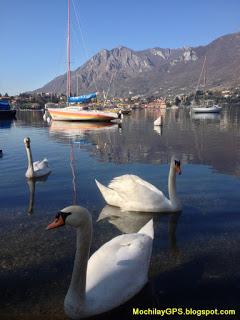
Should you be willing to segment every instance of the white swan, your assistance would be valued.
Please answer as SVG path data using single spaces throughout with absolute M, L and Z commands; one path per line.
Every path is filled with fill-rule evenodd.
M 162 192 L 154 186 L 137 176 L 133 175 L 124 175 L 113 179 L 107 187 L 104 186 L 96 180 L 95 181 L 107 204 L 119 207 L 125 211 L 157 212 L 176 212 L 181 210 L 181 204 L 176 192 L 176 173 L 182 174 L 181 173 L 180 161 L 176 160 L 172 156 L 170 167 L 168 181 L 168 190 L 170 199 L 166 198 Z
M 45 111 L 43 115 L 43 120 L 46 121 L 47 119 L 47 111 Z
M 163 124 L 163 117 L 161 116 L 154 121 L 154 126 L 162 126 Z
M 89 259 L 89 255 L 92 233 L 92 225 L 91 216 L 87 209 L 79 206 L 69 206 L 60 211 L 55 218 L 54 222 L 48 225 L 47 229 L 55 228 L 67 224 L 77 228 L 77 246 L 71 282 L 64 302 L 65 313 L 72 319 L 78 319 L 103 313 L 112 309 L 124 303 L 141 290 L 148 280 L 148 272 L 151 255 L 153 238 L 153 220 L 149 221 L 138 233 L 126 234 L 118 236 L 106 243 L 95 252 Z
M 112 124 L 113 123 L 121 124 L 122 123 L 123 115 L 122 111 L 121 110 L 117 113 L 118 117 L 115 119 L 111 120 Z
M 51 171 L 49 167 L 48 166 L 48 161 L 46 158 L 41 161 L 37 161 L 33 163 L 31 150 L 30 145 L 30 139 L 31 138 L 27 137 L 25 139 L 24 137 L 24 142 L 27 154 L 28 160 L 28 168 L 25 175 L 28 179 L 32 179 L 42 177 L 48 175 Z

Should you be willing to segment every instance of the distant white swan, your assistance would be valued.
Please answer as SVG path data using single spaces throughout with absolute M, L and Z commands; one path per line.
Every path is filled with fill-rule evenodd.
M 162 126 L 163 124 L 163 117 L 161 116 L 154 121 L 154 126 Z
M 103 313 L 121 305 L 138 293 L 148 281 L 148 272 L 152 249 L 152 244 L 154 235 L 153 226 L 153 221 L 151 220 L 137 233 L 126 234 L 118 236 L 106 243 L 101 247 L 89 258 L 89 254 L 92 237 L 92 223 L 91 216 L 87 209 L 79 206 L 69 206 L 59 212 L 52 223 L 48 225 L 47 229 L 57 228 L 65 224 L 75 227 L 77 230 L 77 246 L 71 282 L 64 302 L 64 306 L 65 312 L 70 319 L 78 319 Z
M 176 173 L 181 174 L 180 161 L 176 160 L 172 156 L 170 167 L 168 181 L 168 190 L 170 199 L 166 198 L 162 192 L 154 186 L 137 176 L 133 175 L 124 175 L 113 179 L 107 187 L 95 180 L 100 191 L 107 204 L 119 207 L 125 211 L 157 212 L 176 212 L 181 210 L 181 203 L 176 192 Z
M 27 154 L 28 162 L 28 168 L 25 175 L 28 179 L 32 179 L 42 177 L 48 175 L 51 171 L 49 167 L 48 166 L 48 161 L 46 158 L 41 161 L 39 161 L 33 162 L 32 157 L 32 155 L 30 145 L 30 139 L 31 138 L 28 137 L 24 138 L 24 142 Z
M 120 110 L 117 115 L 118 115 L 118 118 L 111 120 L 112 124 L 113 123 L 121 124 L 122 123 L 123 115 L 122 111 Z

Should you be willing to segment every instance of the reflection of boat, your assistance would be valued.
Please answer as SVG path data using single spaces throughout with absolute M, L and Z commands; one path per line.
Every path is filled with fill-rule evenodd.
M 71 96 L 71 82 L 70 59 L 70 0 L 68 0 L 68 26 L 67 49 L 67 58 L 68 64 L 67 62 L 68 67 L 67 74 L 67 106 L 64 108 L 48 108 L 48 111 L 51 116 L 52 120 L 65 121 L 110 121 L 118 117 L 115 113 L 106 112 L 97 110 L 86 110 L 78 104 L 83 103 L 87 103 L 96 98 L 96 93 L 92 93 L 85 95 L 74 97 Z
M 220 114 L 218 113 L 192 113 L 192 116 L 191 114 L 192 119 L 197 120 L 220 120 Z
M 69 137 L 83 136 L 87 132 L 99 130 L 105 130 L 109 128 L 114 128 L 118 126 L 114 124 L 106 122 L 107 123 L 101 122 L 72 122 L 62 121 L 60 122 L 52 122 L 49 129 L 51 134 L 52 133 L 58 133 L 62 135 L 62 136 Z
M 9 105 L 9 101 L 5 100 L 0 100 L 0 119 L 8 119 L 15 118 L 16 112 L 16 110 L 12 109 L 11 108 L 10 103 Z

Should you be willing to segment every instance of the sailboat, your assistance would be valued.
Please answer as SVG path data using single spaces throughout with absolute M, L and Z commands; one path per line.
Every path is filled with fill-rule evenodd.
M 86 110 L 78 103 L 84 103 L 88 102 L 97 97 L 97 93 L 92 93 L 85 95 L 74 97 L 71 96 L 71 81 L 70 58 L 70 0 L 68 0 L 68 25 L 67 48 L 67 80 L 67 106 L 63 108 L 48 108 L 47 110 L 50 115 L 52 120 L 65 121 L 109 121 L 113 120 L 117 118 L 117 114 L 109 112 L 97 110 Z
M 8 100 L 0 99 L 0 119 L 9 119 L 14 118 L 16 114 L 16 110 L 12 109 L 11 108 L 10 104 Z
M 195 113 L 219 113 L 221 110 L 223 108 L 214 103 L 214 101 L 209 99 L 205 101 L 204 104 L 199 106 L 195 105 L 191 107 L 191 110 Z M 201 81 L 202 76 L 203 74 L 203 81 L 204 79 L 203 86 L 205 90 L 206 84 L 206 56 L 205 56 L 202 68 L 198 82 L 196 90 L 197 93 L 197 91 Z

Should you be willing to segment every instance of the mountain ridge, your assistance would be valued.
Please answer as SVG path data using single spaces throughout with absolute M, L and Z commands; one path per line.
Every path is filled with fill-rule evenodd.
M 214 40 L 207 45 L 194 47 L 186 46 L 177 49 L 155 47 L 137 51 L 121 45 L 109 50 L 103 49 L 93 56 L 82 65 L 75 70 L 71 72 L 71 86 L 76 88 L 77 80 L 77 76 L 79 81 L 79 93 L 84 94 L 92 91 L 107 92 L 109 96 L 113 96 L 126 97 L 130 95 L 163 95 L 187 93 L 194 91 L 196 87 L 203 63 L 204 57 L 207 56 L 207 89 L 232 87 L 239 84 L 240 64 L 240 33 L 232 33 L 220 37 Z M 60 94 L 66 92 L 66 73 L 55 78 L 42 87 L 33 92 L 50 92 Z

